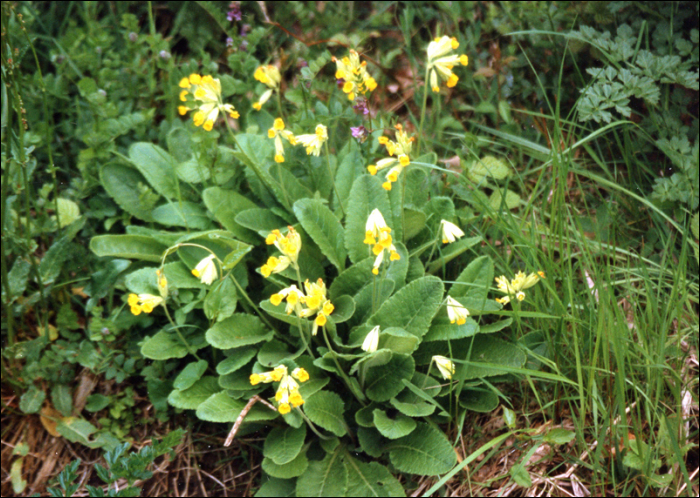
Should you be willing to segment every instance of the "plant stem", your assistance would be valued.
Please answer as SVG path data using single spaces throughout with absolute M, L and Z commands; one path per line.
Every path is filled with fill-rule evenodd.
M 325 151 L 327 162 L 327 164 L 332 183 L 336 198 L 341 210 L 342 216 L 344 219 L 345 213 L 340 196 L 338 192 L 330 162 L 330 156 L 329 152 L 328 141 L 326 141 L 324 145 L 325 145 Z
M 422 143 L 422 135 L 424 123 L 425 113 L 427 105 L 428 82 L 429 68 L 426 68 L 426 74 L 423 95 L 423 99 L 419 129 L 417 134 L 417 138 L 416 157 L 420 156 L 420 152 Z

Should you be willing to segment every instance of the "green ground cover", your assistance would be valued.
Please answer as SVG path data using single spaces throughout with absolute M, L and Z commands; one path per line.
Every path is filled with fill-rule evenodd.
M 688 2 L 314 3 L 195 2 L 191 3 L 4 2 L 2 8 L 2 387 L 3 495 L 88 493 L 92 496 L 184 495 L 330 496 L 478 495 L 505 494 L 698 496 L 698 3 Z

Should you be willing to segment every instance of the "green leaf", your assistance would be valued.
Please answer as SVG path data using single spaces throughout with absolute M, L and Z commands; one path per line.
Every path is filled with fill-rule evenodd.
M 163 253 L 168 247 L 147 236 L 137 235 L 103 235 L 93 237 L 90 241 L 90 250 L 99 257 L 116 257 L 130 259 L 137 259 L 160 263 Z
M 264 471 L 268 474 L 273 477 L 284 479 L 289 479 L 300 476 L 308 469 L 309 462 L 305 451 L 300 453 L 291 461 L 284 464 L 277 464 L 272 459 L 265 457 L 261 464 Z
M 152 211 L 152 217 L 155 222 L 168 226 L 176 226 L 185 227 L 191 229 L 206 229 L 211 228 L 212 223 L 207 214 L 205 207 L 198 203 L 184 201 L 180 203 L 176 202 L 160 205 Z
M 262 136 L 258 135 L 241 133 L 236 135 L 236 140 L 239 146 L 233 154 L 238 159 L 249 167 L 255 174 L 258 180 L 261 181 L 266 188 L 271 191 L 279 202 L 289 208 L 286 197 L 278 184 L 270 174 L 268 166 L 271 155 L 267 152 L 271 150 L 272 144 L 270 140 Z
M 346 434 L 346 426 L 343 418 L 344 404 L 340 396 L 334 392 L 326 391 L 319 391 L 304 401 L 304 411 L 310 420 L 314 423 L 340 437 Z
M 474 237 L 465 237 L 447 245 L 447 246 L 441 249 L 440 257 L 431 263 L 426 271 L 426 273 L 432 274 L 445 265 L 468 250 L 468 249 L 477 244 L 483 239 L 479 236 Z
M 236 371 L 246 365 L 249 361 L 255 357 L 257 353 L 257 349 L 253 347 L 248 348 L 242 348 L 234 350 L 230 356 L 222 361 L 217 365 L 216 370 L 219 375 L 225 375 Z
M 509 372 L 491 366 L 500 365 L 513 369 L 522 368 L 526 361 L 527 357 L 516 345 L 503 341 L 492 336 L 483 335 L 479 335 L 474 338 L 471 354 L 471 361 L 467 364 L 456 364 L 457 377 L 468 380 L 481 377 L 485 377 L 503 374 Z M 492 365 L 487 367 L 479 366 L 480 361 Z
M 73 399 L 70 386 L 63 384 L 55 384 L 51 390 L 51 399 L 54 407 L 64 416 L 70 416 L 73 410 Z
M 405 208 L 404 211 L 404 229 L 405 231 L 404 240 L 409 240 L 417 235 L 425 228 L 427 219 L 426 214 L 421 211 L 415 209 Z
M 520 196 L 516 193 L 510 190 L 505 189 L 505 196 L 502 190 L 494 190 L 489 199 L 489 204 L 493 210 L 497 211 L 501 209 L 501 204 L 504 203 L 506 209 L 510 210 L 516 208 L 520 203 Z
M 257 498 L 274 498 L 291 497 L 295 496 L 295 481 L 291 479 L 282 479 L 271 477 L 266 481 L 264 481 L 254 496 Z
M 381 457 L 384 451 L 387 440 L 374 428 L 360 427 L 357 430 L 358 439 L 361 449 L 368 455 L 375 458 Z
M 429 276 L 415 280 L 404 287 L 382 305 L 379 309 L 367 322 L 370 326 L 380 325 L 382 328 L 399 327 L 420 338 L 428 331 L 431 321 L 441 305 L 444 291 L 442 280 L 435 277 Z
M 183 390 L 187 389 L 200 379 L 205 372 L 208 366 L 208 362 L 205 360 L 200 360 L 198 361 L 189 363 L 176 377 L 173 383 L 173 387 L 179 390 Z
M 217 321 L 221 321 L 233 315 L 236 309 L 238 300 L 236 287 L 232 279 L 227 278 L 223 280 L 218 280 L 213 284 L 211 289 L 207 295 L 204 302 L 204 312 L 208 319 Z
M 243 241 L 256 245 L 259 243 L 259 238 L 256 233 L 246 228 L 235 220 L 239 212 L 258 207 L 251 200 L 237 192 L 217 187 L 211 187 L 206 189 L 202 193 L 202 199 L 206 207 L 213 213 L 215 218 L 227 230 Z
M 85 404 L 85 409 L 90 412 L 96 412 L 101 410 L 107 407 L 111 402 L 110 398 L 104 395 L 100 394 L 93 394 L 88 396 L 86 406 Z
M 334 452 L 329 454 L 321 461 L 311 461 L 306 472 L 297 479 L 296 496 L 301 497 L 321 497 L 325 496 L 332 497 L 341 497 L 346 495 L 348 480 L 347 469 L 342 460 L 340 450 Z
M 24 474 L 23 469 L 23 458 L 19 458 L 14 460 L 11 466 L 10 473 L 10 478 L 15 496 L 20 496 L 26 487 L 28 483 L 23 477 Z
M 387 445 L 391 462 L 399 471 L 419 475 L 436 475 L 445 473 L 452 469 L 457 462 L 454 450 L 443 433 L 431 425 L 424 423 L 419 423 L 417 429 L 407 436 L 391 442 Z
M 362 175 L 355 179 L 351 189 L 348 202 L 346 206 L 346 229 L 345 246 L 353 263 L 357 263 L 368 257 L 368 245 L 364 244 L 367 218 L 374 209 L 379 209 L 385 220 L 391 221 L 391 210 L 386 190 L 382 189 L 380 179 L 370 175 Z
M 415 335 L 411 334 L 400 328 L 394 327 L 390 327 L 380 332 L 379 344 L 379 348 L 384 349 L 388 349 L 394 352 L 410 354 L 418 347 L 420 340 Z
M 347 471 L 348 479 L 348 486 L 346 496 L 351 497 L 401 497 L 405 496 L 404 489 L 396 478 L 382 465 L 375 462 L 365 463 L 346 455 L 344 460 Z
M 482 389 L 465 389 L 460 393 L 459 400 L 459 404 L 465 409 L 481 413 L 487 413 L 492 411 L 498 407 L 499 401 L 498 396 L 491 391 L 486 391 Z
M 560 445 L 569 443 L 571 441 L 575 438 L 575 432 L 562 428 L 555 428 L 546 433 L 543 438 L 543 441 L 547 443 Z
M 506 178 L 512 174 L 512 169 L 507 163 L 500 159 L 490 155 L 488 155 L 479 160 L 475 161 L 469 168 L 468 175 L 475 183 L 481 183 L 484 179 L 491 178 L 498 180 L 501 180 Z
M 66 237 L 61 237 L 55 241 L 44 255 L 39 265 L 39 272 L 41 276 L 41 281 L 43 285 L 52 284 L 59 275 L 65 261 L 72 251 L 70 249 L 70 240 Z
M 174 407 L 180 409 L 196 409 L 205 401 L 213 395 L 222 391 L 222 388 L 219 386 L 217 377 L 211 376 L 205 376 L 198 380 L 189 388 L 182 390 L 172 390 L 167 399 L 169 404 Z
M 287 315 L 286 311 L 286 302 L 282 302 L 276 306 L 271 303 L 269 299 L 259 303 L 259 306 L 267 313 L 271 316 L 286 323 L 296 326 L 298 321 L 298 319 L 294 313 Z
M 532 482 L 529 473 L 522 464 L 516 464 L 511 467 L 510 472 L 511 476 L 516 484 L 520 486 L 525 488 L 529 488 L 532 486 Z
M 110 196 L 124 211 L 144 221 L 153 221 L 151 213 L 153 207 L 160 197 L 147 186 L 145 178 L 133 168 L 112 162 L 103 166 L 100 171 L 100 182 Z
M 57 432 L 71 442 L 83 444 L 87 446 L 94 447 L 94 442 L 90 440 L 90 436 L 96 432 L 97 428 L 86 420 L 75 417 L 66 417 L 58 420 L 56 427 Z
M 237 313 L 228 318 L 215 324 L 206 333 L 207 342 L 211 345 L 219 349 L 227 349 L 236 348 L 269 340 L 273 337 L 274 333 L 266 329 L 262 321 L 255 316 L 243 313 Z
M 266 438 L 263 449 L 263 455 L 267 458 L 271 459 L 276 465 L 283 465 L 288 463 L 295 459 L 299 454 L 303 446 L 306 435 L 306 426 L 304 425 L 297 429 L 290 427 L 277 427 L 271 430 Z
M 337 171 L 335 181 L 336 188 L 343 205 L 347 210 L 346 215 L 350 214 L 349 201 L 350 192 L 357 177 L 365 176 L 366 169 L 364 161 L 358 145 L 354 140 L 348 140 L 343 148 L 338 155 L 341 159 Z
M 302 226 L 332 264 L 341 272 L 345 267 L 346 254 L 344 244 L 344 231 L 342 226 L 330 209 L 318 200 L 314 199 L 303 199 L 294 203 L 294 211 Z
M 429 342 L 451 340 L 473 336 L 480 332 L 479 325 L 470 317 L 467 318 L 465 324 L 460 325 L 450 323 L 449 319 L 445 315 L 435 319 L 431 325 L 429 331 L 423 338 L 423 342 Z
M 273 229 L 280 229 L 288 225 L 284 220 L 268 209 L 256 208 L 248 209 L 239 213 L 235 217 L 235 222 L 244 227 L 257 232 L 261 236 L 266 237 Z
M 71 200 L 63 198 L 57 198 L 57 211 L 56 216 L 61 227 L 64 227 L 76 221 L 80 216 L 80 209 L 77 203 Z
M 144 357 L 155 360 L 165 360 L 173 358 L 183 358 L 189 353 L 188 348 L 183 344 L 178 335 L 172 332 L 168 332 L 161 330 L 152 337 L 146 339 L 141 346 L 141 353 Z
M 347 294 L 347 295 L 354 296 L 367 285 L 372 282 L 370 279 L 374 258 L 367 257 L 367 258 L 351 266 L 341 273 L 334 279 L 328 290 L 331 301 L 336 297 Z
M 463 270 L 450 289 L 449 295 L 453 297 L 467 297 L 477 299 L 486 297 L 488 291 L 494 280 L 494 267 L 491 258 L 487 256 L 482 256 L 475 259 Z
M 364 322 L 368 316 L 372 314 L 372 310 L 373 302 L 379 304 L 384 302 L 390 298 L 395 286 L 395 282 L 389 278 L 379 279 L 379 284 L 375 288 L 374 284 L 367 285 L 358 292 L 353 299 L 356 306 L 355 312 L 349 324 L 353 326 Z M 369 278 L 375 278 L 373 275 Z
M 412 378 L 415 368 L 415 364 L 413 358 L 409 355 L 393 353 L 390 361 L 383 365 L 372 368 L 368 368 L 365 379 L 365 393 L 369 399 L 380 402 L 387 401 L 397 395 L 405 387 L 401 380 L 407 380 Z
M 37 413 L 41 408 L 46 396 L 44 391 L 37 388 L 32 384 L 27 391 L 21 396 L 19 406 L 20 410 L 26 414 Z
M 199 405 L 196 411 L 197 417 L 201 420 L 211 422 L 230 423 L 235 422 L 242 410 L 247 405 L 247 400 L 239 400 L 231 398 L 224 390 L 211 396 L 205 401 Z M 276 418 L 279 414 L 264 405 L 260 403 L 256 403 L 250 410 L 246 416 L 244 423 L 260 421 L 268 421 Z
M 500 331 L 507 327 L 508 327 L 512 324 L 513 320 L 512 318 L 507 318 L 507 319 L 480 326 L 479 329 L 479 333 L 492 333 Z
M 383 436 L 389 439 L 398 439 L 411 433 L 416 427 L 416 422 L 412 419 L 400 413 L 393 419 L 388 416 L 383 410 L 375 409 L 373 412 L 373 421 L 375 426 Z
M 395 408 L 403 414 L 412 417 L 423 417 L 431 415 L 437 407 L 433 404 L 418 401 L 409 403 L 401 402 L 397 398 L 393 398 L 389 401 Z
M 180 199 L 180 191 L 175 170 L 176 163 L 170 154 L 158 146 L 151 143 L 143 142 L 132 143 L 129 149 L 129 159 L 153 188 L 159 193 L 169 199 Z
M 333 300 L 332 303 L 335 308 L 330 317 L 336 324 L 345 322 L 352 317 L 355 311 L 355 302 L 350 296 L 344 295 Z

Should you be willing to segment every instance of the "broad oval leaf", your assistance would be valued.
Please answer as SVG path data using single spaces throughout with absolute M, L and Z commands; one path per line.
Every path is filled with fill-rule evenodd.
M 277 427 L 271 430 L 266 438 L 263 449 L 263 454 L 266 458 L 270 458 L 276 465 L 283 465 L 288 463 L 295 459 L 299 454 L 303 446 L 306 435 L 306 424 L 298 428 L 288 427 Z
M 325 458 L 321 461 L 313 461 L 309 463 L 308 470 L 297 479 L 296 496 L 303 497 L 341 497 L 346 495 L 348 474 L 346 467 L 341 457 L 341 452 L 336 450 L 335 452 L 327 454 Z
M 300 476 L 307 470 L 309 462 L 305 452 L 301 452 L 291 461 L 284 464 L 277 464 L 272 459 L 265 457 L 261 464 L 264 471 L 272 477 L 283 479 L 291 479 Z
M 348 486 L 346 496 L 351 497 L 401 497 L 405 496 L 404 489 L 397 479 L 391 474 L 387 468 L 376 462 L 365 463 L 346 455 L 344 460 L 347 471 L 348 479 Z
M 152 216 L 154 221 L 163 225 L 170 226 L 177 226 L 201 230 L 211 228 L 212 223 L 207 215 L 205 207 L 198 203 L 184 201 L 180 203 L 175 201 L 170 203 L 164 204 L 159 206 L 152 211 Z
M 157 193 L 150 190 L 144 177 L 136 169 L 117 163 L 109 163 L 100 168 L 100 182 L 107 192 L 120 207 L 132 215 L 144 221 L 154 221 L 151 212 L 153 207 L 160 197 Z
M 209 344 L 219 349 L 228 349 L 235 348 L 270 340 L 273 336 L 273 332 L 266 329 L 261 320 L 255 316 L 243 313 L 235 313 L 230 317 L 215 324 L 206 332 L 206 338 Z
M 247 405 L 247 400 L 232 399 L 224 390 L 212 395 L 205 401 L 199 405 L 196 411 L 196 415 L 200 420 L 212 422 L 235 422 L 243 409 Z M 256 403 L 247 414 L 245 418 L 245 422 L 267 421 L 276 418 L 279 414 L 260 403 Z
M 179 190 L 175 170 L 176 162 L 168 152 L 156 145 L 146 142 L 138 142 L 131 145 L 129 149 L 129 159 L 157 192 L 169 199 L 179 199 Z
M 346 434 L 346 426 L 343 418 L 344 404 L 339 395 L 333 392 L 327 391 L 319 391 L 304 401 L 304 411 L 310 420 L 314 423 L 340 437 Z
M 93 237 L 90 241 L 90 248 L 97 256 L 102 257 L 109 256 L 130 259 L 137 259 L 160 263 L 163 253 L 168 247 L 148 236 L 136 235 L 104 235 Z
M 429 276 L 415 280 L 401 289 L 380 307 L 376 313 L 368 319 L 369 326 L 379 325 L 383 328 L 394 327 L 402 328 L 408 332 L 420 338 L 428 331 L 431 322 L 442 302 L 444 291 L 442 280 L 436 277 Z
M 449 295 L 453 297 L 485 298 L 494 280 L 494 267 L 493 262 L 489 256 L 482 256 L 471 261 L 467 267 L 463 270 L 450 289 Z
M 391 442 L 388 446 L 389 454 L 391 462 L 399 471 L 419 475 L 437 475 L 446 473 L 453 468 L 456 463 L 456 455 L 453 448 L 443 433 L 434 427 L 426 423 L 418 423 L 418 427 L 411 434 Z
M 401 380 L 407 380 L 412 378 L 415 368 L 415 364 L 413 358 L 409 355 L 397 353 L 393 353 L 391 359 L 388 363 L 372 368 L 368 368 L 365 379 L 365 393 L 369 399 L 380 402 L 387 401 L 395 396 L 404 389 L 405 386 Z
M 190 387 L 184 390 L 173 390 L 168 397 L 168 403 L 172 406 L 179 409 L 197 409 L 199 405 L 205 401 L 214 394 L 221 392 L 221 389 L 218 383 L 218 379 L 213 376 L 207 376 L 198 380 Z
M 205 360 L 198 360 L 200 361 L 193 362 L 184 367 L 184 369 L 178 374 L 173 383 L 173 388 L 180 390 L 185 390 L 192 386 L 195 382 L 199 380 L 206 371 L 209 363 Z
M 256 245 L 259 243 L 259 238 L 256 233 L 243 226 L 236 221 L 236 217 L 239 212 L 257 207 L 252 201 L 239 193 L 218 187 L 212 187 L 205 189 L 202 193 L 202 199 L 206 207 L 211 211 L 218 222 L 227 230 L 243 241 Z
M 332 264 L 341 272 L 345 267 L 346 254 L 344 244 L 344 231 L 342 226 L 336 217 L 329 208 L 316 199 L 303 199 L 294 203 L 294 211 L 302 226 Z
M 393 419 L 388 416 L 385 411 L 376 408 L 373 412 L 373 419 L 374 425 L 385 438 L 392 439 L 397 439 L 405 436 L 411 433 L 416 427 L 416 422 L 411 418 L 399 413 Z
M 155 360 L 165 360 L 173 358 L 184 358 L 189 352 L 187 346 L 183 344 L 178 335 L 174 333 L 161 330 L 152 337 L 148 338 L 141 346 L 141 353 L 144 357 Z

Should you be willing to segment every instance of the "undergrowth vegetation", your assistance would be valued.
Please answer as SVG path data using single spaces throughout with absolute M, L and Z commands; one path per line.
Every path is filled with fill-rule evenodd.
M 246 475 L 246 494 L 258 496 L 371 496 L 504 494 L 682 496 L 698 494 L 698 4 L 689 2 L 323 3 L 206 2 L 178 3 L 4 3 L 2 9 L 2 314 L 3 485 L 17 495 L 45 491 L 45 477 L 59 475 L 52 495 L 129 496 L 138 496 L 144 479 L 158 481 L 149 493 L 199 494 L 202 488 L 189 483 L 189 470 L 214 436 L 219 453 L 206 472 L 224 495 Z M 108 467 L 87 465 L 107 486 L 76 482 L 80 461 L 68 456 L 37 473 L 41 437 L 104 454 Z M 168 452 L 170 474 L 186 473 L 185 486 L 146 468 Z M 149 447 L 138 435 L 164 438 Z M 130 443 L 142 451 L 125 455 Z

